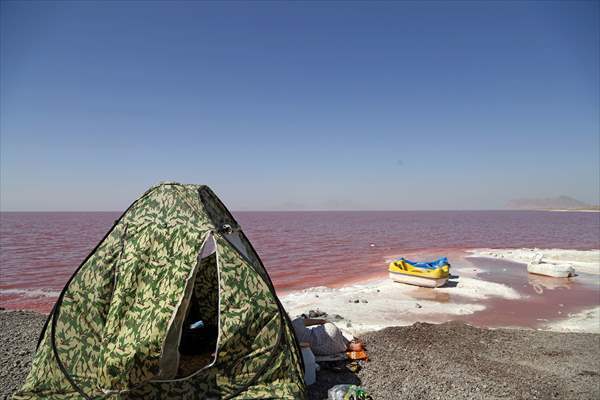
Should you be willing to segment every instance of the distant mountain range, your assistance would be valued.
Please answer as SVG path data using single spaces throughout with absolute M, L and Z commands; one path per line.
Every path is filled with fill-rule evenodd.
M 549 198 L 529 198 L 515 199 L 508 202 L 506 207 L 510 209 L 533 210 L 567 210 L 598 209 L 598 206 L 591 205 L 568 196 L 561 196 Z

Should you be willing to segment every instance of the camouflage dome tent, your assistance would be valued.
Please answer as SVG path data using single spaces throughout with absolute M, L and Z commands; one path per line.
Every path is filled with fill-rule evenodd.
M 267 273 L 258 256 L 231 214 L 207 186 L 169 183 L 153 187 L 131 205 L 73 275 L 61 293 L 42 332 L 31 370 L 21 391 L 15 394 L 15 399 L 98 399 L 197 399 L 201 398 L 240 399 L 273 398 L 296 399 L 305 397 L 302 359 L 289 319 L 277 297 Z M 189 323 L 200 317 L 206 325 L 205 334 L 195 341 Z

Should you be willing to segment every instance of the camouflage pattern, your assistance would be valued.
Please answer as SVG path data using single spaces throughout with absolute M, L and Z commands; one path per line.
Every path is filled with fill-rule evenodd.
M 62 300 L 51 315 L 23 389 L 14 395 L 14 399 L 75 399 L 84 398 L 151 399 L 233 398 L 238 399 L 273 398 L 298 399 L 306 396 L 300 355 L 292 329 L 263 265 L 231 215 L 207 186 L 166 183 L 151 188 L 130 207 L 73 276 L 65 288 Z M 219 323 L 219 333 L 216 358 L 211 365 L 185 378 L 158 381 L 167 333 L 184 305 L 185 288 L 192 281 L 206 284 L 194 286 L 195 294 L 208 319 Z M 204 240 L 213 237 L 216 243 L 216 255 L 198 262 Z M 60 370 L 57 354 L 67 374 Z

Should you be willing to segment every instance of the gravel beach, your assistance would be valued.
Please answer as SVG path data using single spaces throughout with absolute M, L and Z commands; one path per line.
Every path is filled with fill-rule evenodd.
M 371 393 L 375 399 L 600 399 L 600 334 L 562 333 L 530 330 L 482 329 L 455 322 L 436 325 L 421 323 L 403 327 L 393 327 L 362 335 L 369 352 L 370 360 L 363 369 L 356 374 L 323 369 L 318 375 L 318 382 L 309 388 L 311 400 L 327 398 L 327 389 L 337 383 L 359 383 Z M 1 399 L 8 398 L 22 383 L 29 369 L 38 336 L 46 317 L 41 314 L 23 311 L 0 311 L 0 342 L 2 357 L 0 363 Z
M 0 393 L 0 400 L 9 399 L 12 393 L 20 388 L 29 371 L 32 359 L 40 332 L 47 317 L 46 315 L 28 311 L 0 311 L 0 380 L 1 384 Z
M 411 326 L 392 327 L 363 335 L 371 361 L 354 377 L 377 399 L 573 399 L 600 399 L 600 335 L 587 333 L 561 333 L 544 331 L 505 329 L 482 329 L 456 322 L 440 324 L 415 323 Z M 326 399 L 326 386 L 318 382 L 311 389 L 311 399 Z M 325 370 L 318 379 L 325 382 L 352 383 L 353 380 L 335 379 L 335 373 Z

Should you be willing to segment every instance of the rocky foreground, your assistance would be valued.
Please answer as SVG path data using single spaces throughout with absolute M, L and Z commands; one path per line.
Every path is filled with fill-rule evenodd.
M 421 323 L 403 327 L 392 327 L 363 335 L 371 360 L 355 377 L 357 382 L 367 389 L 376 399 L 600 399 L 600 335 L 588 333 L 563 333 L 528 330 L 498 329 L 482 329 L 455 322 L 436 325 Z M 330 386 L 331 382 L 344 383 L 353 381 L 351 376 L 336 380 L 336 373 L 324 369 L 317 378 L 321 381 L 311 387 L 311 399 L 326 399 L 326 386 Z
M 46 319 L 46 316 L 38 313 L 26 311 L 0 311 L 0 399 L 9 399 L 14 391 L 20 388 L 30 368 L 32 359 L 40 332 Z
M 455 322 L 436 325 L 420 323 L 410 326 L 389 328 L 363 335 L 371 360 L 356 374 L 323 369 L 318 375 L 318 382 L 309 388 L 311 400 L 327 398 L 327 389 L 338 383 L 354 383 L 363 385 L 376 400 L 385 399 L 600 399 L 600 334 L 546 332 L 542 331 L 498 329 L 481 329 Z M 0 399 L 8 398 L 21 385 L 27 374 L 38 336 L 45 319 L 44 315 L 21 311 L 0 311 L 0 380 L 1 384 Z

